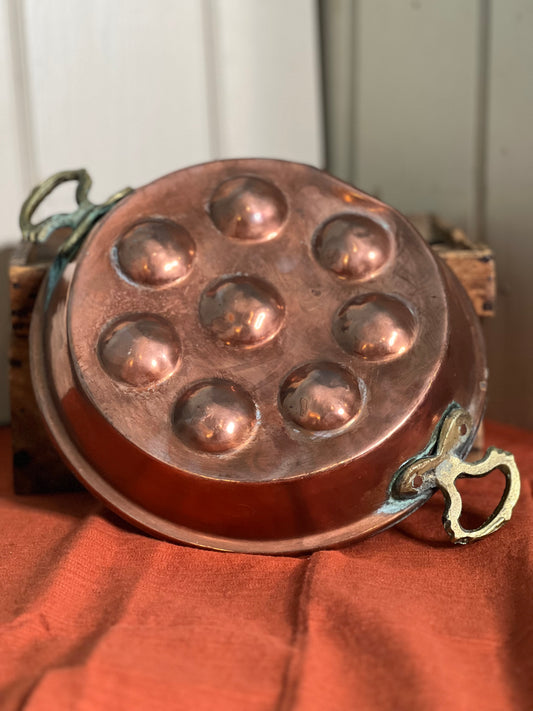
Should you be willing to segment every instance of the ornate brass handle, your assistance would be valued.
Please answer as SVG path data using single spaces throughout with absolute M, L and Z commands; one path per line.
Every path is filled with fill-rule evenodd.
M 520 476 L 513 455 L 493 447 L 489 448 L 482 459 L 473 463 L 463 461 L 461 454 L 465 449 L 472 435 L 472 420 L 468 412 L 454 402 L 443 416 L 427 448 L 404 465 L 397 474 L 393 483 L 392 492 L 396 498 L 403 499 L 415 497 L 431 489 L 440 488 L 445 498 L 445 509 L 443 515 L 443 525 L 453 542 L 462 544 L 487 536 L 500 528 L 505 522 L 509 520 L 520 493 Z M 462 501 L 461 496 L 455 485 L 457 478 L 486 476 L 495 469 L 499 469 L 506 476 L 506 487 L 499 504 L 481 527 L 473 530 L 466 530 L 459 522 L 462 511 Z
M 81 170 L 62 171 L 49 177 L 33 189 L 21 207 L 19 222 L 24 240 L 32 242 L 45 242 L 52 232 L 62 227 L 69 227 L 74 230 L 80 223 L 83 218 L 94 206 L 88 199 L 88 193 L 92 184 L 92 180 L 86 170 Z M 38 207 L 60 184 L 72 181 L 77 181 L 76 200 L 78 207 L 74 212 L 54 215 L 36 224 L 32 223 L 31 218 Z
M 57 172 L 34 188 L 23 204 L 20 213 L 19 222 L 24 240 L 32 242 L 45 242 L 52 233 L 61 228 L 68 228 L 72 231 L 60 248 L 49 273 L 46 300 L 47 305 L 54 288 L 68 262 L 73 259 L 93 225 L 119 201 L 132 192 L 132 188 L 126 188 L 114 194 L 102 204 L 94 204 L 87 197 L 93 180 L 85 169 Z M 76 199 L 78 207 L 71 213 L 55 214 L 36 224 L 32 223 L 31 219 L 37 208 L 61 183 L 77 180 Z

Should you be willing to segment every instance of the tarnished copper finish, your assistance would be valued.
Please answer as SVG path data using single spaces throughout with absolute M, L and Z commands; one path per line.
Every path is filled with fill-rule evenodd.
M 383 361 L 403 356 L 410 348 L 415 338 L 417 327 L 416 320 L 408 305 L 395 296 L 378 293 L 371 293 L 357 296 L 345 303 L 337 312 L 333 321 L 333 333 L 338 343 L 346 352 L 370 360 Z
M 359 386 L 353 375 L 335 364 L 322 362 L 309 364 L 297 368 L 280 387 L 280 408 L 283 415 L 305 431 L 320 432 L 335 431 L 352 422 L 359 413 L 362 405 L 362 397 Z
M 144 388 L 155 384 L 172 374 L 178 363 L 181 350 L 178 337 L 171 325 L 160 319 L 153 317 L 133 316 L 120 319 L 104 330 L 97 344 L 99 359 L 104 369 L 110 377 L 117 381 L 137 387 Z
M 233 177 L 221 183 L 216 189 L 209 203 L 209 211 L 213 221 L 222 234 L 235 239 L 258 242 L 272 239 L 278 236 L 287 215 L 287 203 L 281 191 L 271 182 L 257 177 L 244 175 Z
M 312 167 L 272 160 L 218 161 L 174 173 L 133 192 L 116 205 L 92 230 L 75 259 L 64 271 L 45 311 L 43 295 L 35 312 L 31 337 L 33 380 L 41 409 L 60 451 L 83 482 L 121 515 L 159 536 L 200 546 L 260 553 L 296 552 L 335 545 L 388 527 L 424 502 L 430 492 L 423 490 L 413 498 L 396 497 L 390 486 L 398 469 L 424 448 L 447 407 L 455 400 L 470 414 L 472 424 L 457 453 L 467 452 L 483 413 L 487 378 L 479 325 L 466 294 L 405 219 L 383 203 Z
M 190 447 L 199 452 L 219 453 L 235 450 L 245 444 L 256 427 L 258 419 L 258 412 L 250 395 L 240 386 L 225 380 L 212 380 L 196 384 L 180 396 L 173 417 L 175 430 L 179 438 Z
M 137 284 L 149 287 L 166 286 L 181 280 L 189 274 L 196 251 L 195 245 L 189 233 L 182 227 L 168 220 L 152 219 L 142 221 L 126 231 L 116 243 L 116 256 L 119 267 L 125 276 Z
M 272 339 L 283 325 L 285 308 L 282 299 L 271 285 L 255 277 L 237 275 L 223 278 L 204 291 L 200 298 L 199 307 L 199 318 L 201 323 L 216 338 L 228 345 L 254 347 Z
M 335 217 L 329 221 L 317 232 L 314 243 L 314 250 L 317 260 L 323 267 L 332 271 L 339 276 L 351 279 L 366 280 L 376 275 L 387 263 L 390 259 L 393 251 L 393 241 L 387 230 L 374 221 L 366 217 L 350 214 Z

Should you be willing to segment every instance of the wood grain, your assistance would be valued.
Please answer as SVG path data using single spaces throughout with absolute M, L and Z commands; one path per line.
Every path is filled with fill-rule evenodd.
M 10 384 L 14 487 L 17 494 L 31 494 L 74 490 L 79 488 L 77 481 L 64 465 L 53 447 L 41 419 L 31 384 L 29 357 L 29 330 L 32 311 L 40 285 L 50 263 L 48 259 L 33 261 L 31 244 L 20 244 L 12 256 L 9 272 L 11 307 L 11 336 L 9 352 L 9 378 Z
M 455 274 L 467 292 L 472 302 L 477 315 L 481 317 L 494 316 L 496 291 L 495 264 L 493 252 L 490 248 L 482 246 L 469 250 L 459 250 L 440 245 L 435 245 L 434 249 L 440 258 L 444 260 Z

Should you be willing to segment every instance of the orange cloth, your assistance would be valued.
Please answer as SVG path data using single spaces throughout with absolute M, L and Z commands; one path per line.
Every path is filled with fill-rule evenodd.
M 158 541 L 135 531 L 84 493 L 23 498 L 11 495 L 8 431 L 1 432 L 0 552 L 0 710 L 89 710 L 272 711 L 409 710 L 496 711 L 533 709 L 533 436 L 503 425 L 490 425 L 486 434 L 489 442 L 515 452 L 523 477 L 522 493 L 512 521 L 493 537 L 465 547 L 451 547 L 440 528 L 442 501 L 437 496 L 398 527 L 344 549 L 317 553 L 306 557 L 260 557 L 202 551 Z M 486 511 L 502 489 L 498 475 L 469 485 L 465 495 L 469 512 Z

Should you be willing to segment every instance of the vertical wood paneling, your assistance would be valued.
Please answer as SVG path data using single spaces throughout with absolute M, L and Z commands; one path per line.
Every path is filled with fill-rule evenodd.
M 217 152 L 219 157 L 252 156 L 281 158 L 317 164 L 322 164 L 323 151 L 318 43 L 318 19 L 316 3 L 303 0 L 211 0 L 213 45 L 217 107 Z
M 24 182 L 23 147 L 22 123 L 18 114 L 18 98 L 17 93 L 20 88 L 17 84 L 18 71 L 15 66 L 17 47 L 13 45 L 17 39 L 8 0 L 0 0 L 0 197 L 0 246 L 14 242 L 18 231 L 17 210 L 13 207 L 19 204 L 26 189 Z
M 478 86 L 480 49 L 480 0 L 359 0 L 355 19 L 354 38 L 356 49 L 355 63 L 354 180 L 358 186 L 377 195 L 405 212 L 434 211 L 473 233 L 477 230 L 476 220 L 477 152 L 476 134 L 478 118 Z
M 7 366 L 9 303 L 7 276 L 9 254 L 7 247 L 15 242 L 18 231 L 18 207 L 26 191 L 23 156 L 23 137 L 18 109 L 19 105 L 17 90 L 18 69 L 15 65 L 17 57 L 16 35 L 9 0 L 0 0 L 0 423 L 7 421 L 9 416 L 8 397 Z
M 316 4 L 307 0 L 163 0 L 101 0 L 62 2 L 55 0 L 0 0 L 0 242 L 18 240 L 17 216 L 20 205 L 31 185 L 59 170 L 87 166 L 95 182 L 91 197 L 99 201 L 125 185 L 137 186 L 177 168 L 219 157 L 242 155 L 274 156 L 320 164 L 322 160 L 322 134 L 318 34 Z M 49 198 L 40 215 L 72 208 L 73 185 Z M 4 357 L 8 326 L 6 294 L 1 295 L 6 311 L 0 315 L 0 360 Z M 6 386 L 0 381 L 0 421 L 5 419 L 7 408 Z
M 324 108 L 326 124 L 326 156 L 328 170 L 341 179 L 352 181 L 353 145 L 354 97 L 356 90 L 354 82 L 354 42 L 353 38 L 355 5 L 353 0 L 320 0 L 321 37 L 322 43 Z
M 487 327 L 490 371 L 490 413 L 493 417 L 533 428 L 533 223 L 532 218 L 533 166 L 533 3 L 529 0 L 507 0 L 492 3 L 489 74 L 490 78 L 487 168 L 487 234 L 489 242 L 496 251 L 499 286 L 496 320 Z
M 208 159 L 211 154 L 208 131 L 205 57 L 203 35 L 202 5 L 195 0 L 156 0 L 150 3 L 143 0 L 92 0 L 88 2 L 58 2 L 54 0 L 24 0 L 24 13 L 36 170 L 39 178 L 69 167 L 87 167 L 94 177 L 94 199 L 102 199 L 124 185 L 139 185 L 179 167 Z

